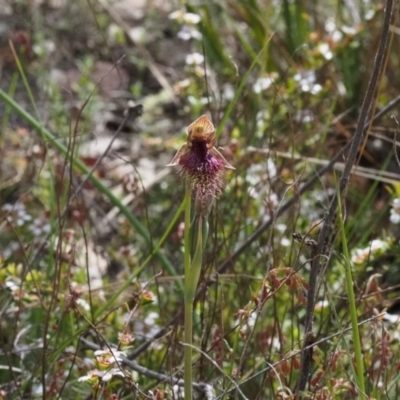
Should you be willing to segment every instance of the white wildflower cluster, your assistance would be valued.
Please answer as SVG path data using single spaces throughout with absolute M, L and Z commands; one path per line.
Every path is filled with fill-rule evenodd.
M 352 259 L 351 259 L 354 264 L 362 264 L 368 260 L 372 260 L 381 255 L 385 253 L 390 247 L 391 242 L 388 240 L 384 241 L 379 239 L 374 239 L 376 240 L 372 240 L 368 246 L 362 249 L 357 249 L 353 251 Z
M 96 369 L 89 371 L 87 375 L 83 376 L 78 379 L 79 382 L 87 382 L 93 385 L 98 384 L 100 380 L 104 382 L 108 382 L 113 376 L 117 376 L 118 375 L 124 377 L 124 373 L 118 368 L 112 368 L 106 371 L 101 371 Z
M 274 84 L 278 77 L 278 74 L 273 72 L 259 77 L 253 85 L 253 91 L 257 94 L 267 90 L 268 89 Z
M 317 77 L 316 79 L 316 74 L 314 70 L 307 70 L 303 69 L 298 72 L 293 78 L 298 84 L 302 92 L 309 92 L 314 95 L 319 93 L 322 89 L 322 87 L 320 84 L 316 83 Z
M 7 228 L 13 227 L 13 229 L 24 227 L 34 235 L 34 240 L 50 233 L 51 227 L 48 221 L 48 217 L 44 214 L 41 216 L 34 218 L 28 211 L 24 203 L 22 202 L 18 202 L 14 204 L 6 203 L 1 208 L 1 213 L 7 222 Z M 6 259 L 21 251 L 21 243 L 17 240 L 6 240 L 6 247 L 2 249 L 2 256 Z
M 7 220 L 9 224 L 14 224 L 19 227 L 23 226 L 27 222 L 31 221 L 32 217 L 27 211 L 24 203 L 19 202 L 13 205 L 8 203 L 3 205 L 1 209 L 6 216 Z
M 201 32 L 197 29 L 196 25 L 201 21 L 201 17 L 197 14 L 192 13 L 188 13 L 181 9 L 170 14 L 169 19 L 177 21 L 182 24 L 181 28 L 177 36 L 181 39 L 185 41 L 192 39 L 202 40 L 202 36 Z
M 119 363 L 123 362 L 122 356 L 126 357 L 126 355 L 123 351 L 119 351 L 115 349 L 107 349 L 105 350 L 98 350 L 94 352 L 94 354 L 98 368 L 90 370 L 87 375 L 83 376 L 78 379 L 79 382 L 87 382 L 93 386 L 97 385 L 101 382 L 107 382 L 111 380 L 114 376 L 118 376 L 125 377 L 124 373 L 121 369 Z M 115 367 L 114 364 L 118 364 Z

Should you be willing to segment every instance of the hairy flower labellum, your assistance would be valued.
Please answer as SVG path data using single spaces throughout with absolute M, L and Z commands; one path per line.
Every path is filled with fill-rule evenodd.
M 182 167 L 182 173 L 187 178 L 190 183 L 195 196 L 196 211 L 202 215 L 207 215 L 211 207 L 214 198 L 220 194 L 225 182 L 225 169 L 235 169 L 222 155 L 215 147 L 215 129 L 213 125 L 205 114 L 191 124 L 187 129 L 188 138 L 187 143 L 182 146 L 168 166 L 178 165 Z

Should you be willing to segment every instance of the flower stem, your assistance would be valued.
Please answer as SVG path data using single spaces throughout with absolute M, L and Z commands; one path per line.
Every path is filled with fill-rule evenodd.
M 192 400 L 192 346 L 192 331 L 193 309 L 193 304 L 185 302 L 185 315 L 184 313 L 185 321 L 185 328 L 184 339 L 185 343 L 191 346 L 185 346 L 184 351 L 184 386 L 185 400 Z
M 186 303 L 186 290 L 188 283 L 191 260 L 191 231 L 190 227 L 191 215 L 191 192 L 189 182 L 186 186 L 185 197 L 185 219 L 184 240 L 185 252 L 184 256 L 185 272 L 185 302 L 184 325 L 185 323 L 184 332 L 184 340 L 186 344 L 192 344 L 192 330 L 193 308 L 192 303 Z M 192 348 L 189 346 L 185 346 L 184 351 L 184 382 L 185 400 L 192 400 Z
M 192 235 L 194 235 L 197 230 L 197 240 L 195 253 L 190 264 L 190 236 L 185 244 L 185 262 L 188 258 L 190 265 L 187 272 L 185 263 L 185 336 L 184 334 L 185 343 L 189 346 L 185 346 L 184 355 L 184 378 L 185 400 L 192 400 L 192 352 L 193 330 L 193 305 L 197 287 L 201 272 L 203 249 L 203 241 L 205 242 L 207 235 L 202 228 L 208 224 L 203 215 L 195 218 L 192 226 L 193 230 Z M 186 255 L 189 250 L 189 256 Z M 185 221 L 187 216 L 185 214 Z M 185 241 L 187 237 L 185 234 Z
M 186 186 L 185 195 L 185 199 L 184 234 L 184 241 L 185 251 L 184 255 L 185 277 L 186 280 L 189 275 L 191 259 L 191 253 L 190 236 L 191 228 L 190 230 L 191 225 L 190 220 L 191 222 L 191 192 L 189 182 Z
M 197 230 L 197 241 L 195 253 L 191 262 L 189 274 L 187 280 L 185 277 L 185 302 L 193 303 L 199 279 L 201 270 L 203 250 L 203 229 L 204 221 L 205 217 L 198 217 L 200 218 L 195 218 L 193 228 L 195 230 Z

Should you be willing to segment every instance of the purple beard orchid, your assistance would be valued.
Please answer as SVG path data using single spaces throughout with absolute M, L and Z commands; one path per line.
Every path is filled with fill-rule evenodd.
M 215 147 L 215 130 L 214 126 L 207 116 L 203 115 L 195 121 L 187 128 L 188 138 L 187 143 L 181 147 L 173 159 L 167 166 L 179 165 L 183 174 L 190 183 L 195 199 L 195 205 L 197 214 L 203 216 L 208 215 L 214 199 L 220 194 L 225 184 L 225 179 L 226 169 L 235 169 L 223 156 Z

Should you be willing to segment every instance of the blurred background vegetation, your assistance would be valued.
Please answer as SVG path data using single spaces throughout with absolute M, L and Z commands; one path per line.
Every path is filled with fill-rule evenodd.
M 115 393 L 122 398 L 182 398 L 178 388 L 124 364 L 124 377 L 114 377 L 105 394 L 94 391 L 89 383 L 77 381 L 94 368 L 93 349 L 119 343 L 118 333 L 130 332 L 135 339 L 126 353 L 143 367 L 179 379 L 183 373 L 182 318 L 176 316 L 182 308 L 183 218 L 178 211 L 184 195 L 184 182 L 176 170 L 164 167 L 186 139 L 185 127 L 204 113 L 215 123 L 222 154 L 237 169 L 228 175 L 226 189 L 212 212 L 201 285 L 208 285 L 195 306 L 195 344 L 201 350 L 193 361 L 196 382 L 211 383 L 217 399 L 242 398 L 230 380 L 235 380 L 248 399 L 289 398 L 298 378 L 302 335 L 311 249 L 292 240 L 296 231 L 314 240 L 335 191 L 341 164 L 300 197 L 297 190 L 351 139 L 372 68 L 383 20 L 384 1 L 235 0 L 182 2 L 155 0 L 0 0 L 0 89 L 56 138 L 49 140 L 2 95 L 0 111 L 0 399 L 68 398 L 89 399 Z M 399 163 L 396 154 L 397 107 L 372 124 L 359 155 L 359 170 L 352 176 L 346 206 L 346 237 L 352 253 L 360 322 L 389 307 L 392 318 L 396 311 L 400 275 L 398 250 L 400 213 Z M 355 399 L 351 335 L 345 330 L 349 325 L 342 260 L 339 246 L 330 260 L 321 286 L 315 317 L 315 339 L 324 341 L 314 349 L 312 377 L 306 391 L 312 399 Z M 360 327 L 370 397 L 393 399 L 399 398 L 398 367 L 398 328 L 395 322 L 372 320 Z M 385 67 L 372 112 L 376 113 L 397 97 L 400 80 L 398 69 L 400 40 L 396 8 Z M 106 189 L 102 190 L 75 163 L 78 159 Z M 281 205 L 295 196 L 294 205 L 277 217 Z M 253 241 L 251 236 L 270 219 L 274 222 Z M 54 143 L 65 145 L 64 154 Z

